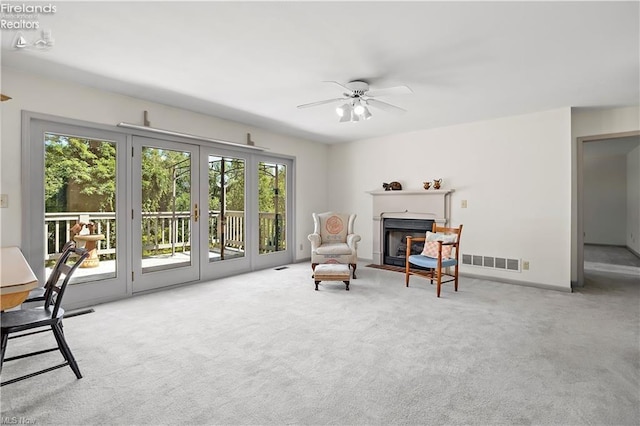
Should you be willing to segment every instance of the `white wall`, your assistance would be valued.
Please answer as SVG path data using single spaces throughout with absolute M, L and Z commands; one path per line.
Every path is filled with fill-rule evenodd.
M 325 210 L 327 202 L 327 187 L 324 180 L 316 177 L 326 175 L 328 152 L 327 145 L 273 133 L 238 123 L 168 106 L 61 81 L 52 80 L 7 68 L 2 68 L 2 92 L 14 98 L 1 104 L 0 181 L 0 192 L 9 196 L 9 208 L 0 209 L 0 245 L 21 245 L 21 111 L 25 110 L 109 125 L 114 125 L 120 122 L 141 123 L 143 111 L 148 110 L 152 126 L 191 134 L 241 143 L 246 142 L 246 133 L 251 133 L 253 141 L 258 145 L 269 148 L 268 153 L 278 153 L 296 157 L 296 259 L 309 258 L 310 246 L 306 236 L 313 227 L 311 212 Z M 304 248 L 301 252 L 300 243 Z
M 572 251 L 571 262 L 572 266 L 571 275 L 572 281 L 576 282 L 578 277 L 577 246 L 577 180 L 577 139 L 581 137 L 635 131 L 640 130 L 640 107 L 632 107 L 601 109 L 587 108 L 589 109 L 573 108 L 571 114 L 571 150 L 572 184 L 571 189 L 572 211 L 571 231 Z
M 332 167 L 329 204 L 331 209 L 358 213 L 355 230 L 363 236 L 358 252 L 361 258 L 372 258 L 372 198 L 365 192 L 380 188 L 383 181 L 399 180 L 405 189 L 422 189 L 422 181 L 442 178 L 444 189 L 453 189 L 451 218 L 453 225 L 464 224 L 461 246 L 463 253 L 516 258 L 530 261 L 530 270 L 519 273 L 467 266 L 462 267 L 461 272 L 516 281 L 535 283 L 565 289 L 570 288 L 571 170 L 571 113 L 569 107 L 556 110 L 384 137 L 331 146 L 329 163 Z M 461 209 L 461 200 L 468 200 L 468 208 Z
M 640 255 L 640 146 L 627 154 L 627 226 L 626 243 L 627 247 L 634 251 L 636 254 Z
M 584 197 L 583 201 L 584 217 L 584 243 L 595 244 L 626 245 L 627 221 L 627 159 L 625 155 L 601 155 L 598 150 L 592 149 L 594 144 L 599 144 L 604 142 L 589 142 L 584 145 L 583 177 Z

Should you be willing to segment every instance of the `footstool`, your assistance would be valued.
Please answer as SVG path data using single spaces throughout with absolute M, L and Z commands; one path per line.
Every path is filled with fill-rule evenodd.
M 334 263 L 332 264 L 319 264 L 315 267 L 313 276 L 315 281 L 315 290 L 318 291 L 318 284 L 322 281 L 343 281 L 346 286 L 346 290 L 349 291 L 350 273 L 349 266 L 345 264 L 340 264 Z

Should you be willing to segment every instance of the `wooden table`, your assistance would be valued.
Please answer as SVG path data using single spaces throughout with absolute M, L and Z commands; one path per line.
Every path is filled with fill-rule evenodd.
M 20 305 L 28 296 L 30 291 L 38 286 L 38 280 L 18 247 L 2 247 L 0 250 L 0 310 L 5 310 Z

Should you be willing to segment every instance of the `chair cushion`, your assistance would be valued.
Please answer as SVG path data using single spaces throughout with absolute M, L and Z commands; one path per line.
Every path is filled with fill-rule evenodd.
M 345 243 L 325 243 L 317 248 L 316 253 L 322 255 L 348 255 L 352 254 L 352 249 Z
M 428 257 L 437 258 L 439 254 L 438 251 L 439 247 L 439 243 L 436 241 L 425 241 L 424 249 L 421 254 Z M 451 246 L 442 246 L 442 254 L 443 258 L 450 258 L 451 252 Z
M 438 259 L 422 255 L 409 255 L 409 263 L 426 268 L 437 268 L 437 260 Z M 456 259 L 452 259 L 442 259 L 442 267 L 446 267 L 455 266 L 457 263 Z
M 456 234 L 435 233 L 428 231 L 426 233 L 426 239 L 425 243 L 424 248 L 421 254 L 425 256 L 436 258 L 438 257 L 438 245 L 437 241 L 442 241 L 446 243 L 456 242 L 457 238 Z M 442 246 L 442 252 L 443 258 L 451 258 L 452 246 Z
M 321 264 L 317 265 L 314 271 L 314 278 L 317 280 L 338 280 L 340 281 L 345 280 L 349 281 L 351 272 L 348 265 L 326 263 L 328 264 Z
M 347 237 L 349 216 L 341 214 L 333 214 L 325 215 L 321 214 L 318 215 L 321 222 L 320 232 L 323 244 L 327 243 L 345 242 Z

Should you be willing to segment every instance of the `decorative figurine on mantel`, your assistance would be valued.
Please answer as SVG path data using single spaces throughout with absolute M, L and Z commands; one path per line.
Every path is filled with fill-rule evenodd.
M 385 190 L 385 191 L 394 190 L 402 190 L 402 186 L 399 182 L 395 181 L 388 183 L 383 183 L 383 185 L 382 185 Z
M 429 189 L 431 184 L 430 181 L 425 181 L 424 183 L 423 181 L 423 186 L 425 190 L 428 190 Z
M 440 179 L 434 179 L 433 183 L 434 189 L 440 189 L 442 181 L 441 177 Z

